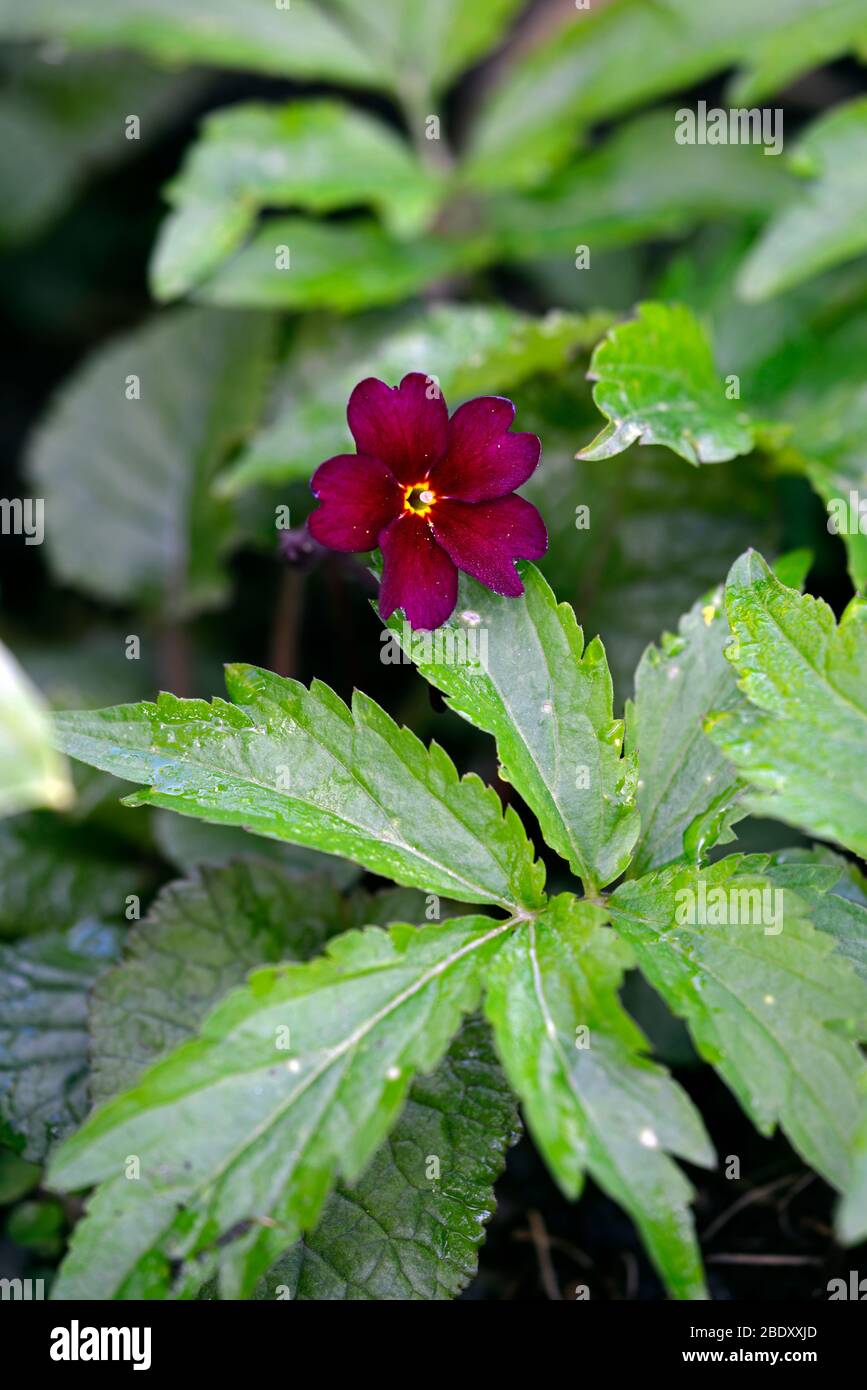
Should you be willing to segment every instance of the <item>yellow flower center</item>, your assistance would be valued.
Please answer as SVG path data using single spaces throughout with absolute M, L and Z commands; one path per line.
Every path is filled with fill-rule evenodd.
M 434 491 L 430 489 L 426 481 L 406 487 L 404 495 L 404 509 L 418 516 L 427 516 L 437 499 Z

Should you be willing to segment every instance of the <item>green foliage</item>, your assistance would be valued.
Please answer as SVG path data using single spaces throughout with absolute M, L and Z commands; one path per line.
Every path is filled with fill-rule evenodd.
M 753 434 L 747 417 L 727 395 L 726 388 L 716 372 L 707 340 L 700 324 L 685 306 L 648 303 L 639 305 L 636 319 L 611 331 L 593 353 L 590 370 L 596 403 L 610 422 L 578 456 L 590 460 L 606 459 L 636 442 L 665 445 L 693 464 L 720 463 L 752 450 Z
M 17 53 L 4 74 L 4 92 L 0 102 L 0 241 L 17 242 L 36 233 L 59 214 L 90 175 L 131 156 L 153 140 L 196 95 L 202 84 L 193 76 L 166 75 L 135 60 L 99 54 L 73 58 L 59 66 Z M 129 113 L 134 113 L 141 123 L 138 142 L 117 138 Z
M 642 770 L 636 791 L 642 834 L 629 867 L 633 877 L 686 855 L 697 861 L 716 843 L 725 843 L 734 838 L 730 825 L 744 814 L 739 808 L 740 782 L 702 729 L 708 714 L 741 703 L 735 676 L 723 653 L 730 636 L 723 605 L 723 590 L 721 585 L 682 617 L 677 634 L 663 634 L 660 645 L 646 649 L 635 677 L 635 701 L 627 709 L 627 742 Z
M 225 0 L 73 0 L 60 10 L 51 0 L 36 0 L 23 11 L 13 0 L 3 0 L 0 22 L 4 36 L 18 39 L 53 35 L 76 47 L 101 49 L 123 47 L 137 49 L 164 63 L 206 63 L 234 68 L 245 67 L 273 75 L 332 80 L 370 86 L 385 79 L 386 72 L 353 38 L 350 25 L 313 0 L 295 0 L 292 10 Z
M 15 1136 L 24 1136 L 23 1157 L 42 1161 L 51 1145 L 81 1121 L 88 1110 L 88 993 L 96 977 L 117 954 L 119 943 L 117 931 L 93 922 L 83 922 L 65 932 L 45 933 L 20 943 L 0 947 L 0 1115 Z
M 799 283 L 825 269 L 867 251 L 867 192 L 861 172 L 867 155 L 867 100 L 860 100 L 836 108 L 813 125 L 798 147 L 791 161 L 793 169 L 809 182 L 802 196 L 775 216 L 744 263 L 739 282 L 742 295 L 749 300 L 761 300 Z
M 148 887 L 149 876 L 142 864 L 130 864 L 125 856 L 94 837 L 92 829 L 74 824 L 47 813 L 36 813 L 0 823 L 0 937 L 28 936 L 53 929 L 62 930 L 88 916 L 117 921 L 124 915 L 127 897 Z
M 127 798 L 127 804 L 159 806 L 343 855 L 408 886 L 516 910 L 538 904 L 544 875 L 514 811 L 503 812 L 497 796 L 474 776 L 459 778 L 453 763 L 436 743 L 427 750 L 408 729 L 399 727 L 373 701 L 357 693 L 351 710 L 326 686 L 316 681 L 310 689 L 261 669 L 237 665 L 226 668 L 227 688 L 235 703 L 180 700 L 164 693 L 155 704 L 128 705 L 102 711 L 63 714 L 58 720 L 59 734 L 72 754 L 126 780 L 147 783 L 149 788 Z
M 633 761 L 622 757 L 623 724 L 613 716 L 613 688 L 602 643 L 597 639 L 586 645 L 569 605 L 558 605 L 549 586 L 532 565 L 521 566 L 527 600 L 519 604 L 493 594 L 471 579 L 462 575 L 455 616 L 441 628 L 435 644 L 423 633 L 412 638 L 395 616 L 389 623 L 424 676 L 445 693 L 452 708 L 496 738 L 502 779 L 512 784 L 537 816 L 547 843 L 566 859 L 589 893 L 615 879 L 627 865 L 638 830 Z M 486 636 L 485 661 L 479 661 L 480 645 L 471 640 L 476 627 Z
M 126 1208 L 117 1182 L 128 1153 L 140 1159 L 142 1188 L 126 1183 L 126 1189 L 162 1206 L 168 1194 L 191 1209 L 184 1231 L 172 1222 L 173 1247 L 188 1257 L 203 1256 L 220 1236 L 220 1290 L 228 1297 L 246 1295 L 296 1234 L 317 1224 L 323 1200 L 338 1173 L 350 1181 L 358 1177 L 398 1116 L 414 1073 L 430 1071 L 442 1057 L 462 1016 L 477 1005 L 481 964 L 501 942 L 509 927 L 471 916 L 419 931 L 408 924 L 349 933 L 332 941 L 327 954 L 308 964 L 265 968 L 255 973 L 247 986 L 229 994 L 207 1018 L 199 1035 L 147 1070 L 130 1092 L 105 1105 L 55 1154 L 49 1174 L 51 1184 L 75 1189 L 108 1179 L 124 1220 Z M 251 1209 L 269 1218 L 266 1225 L 248 1220 Z M 189 1279 L 199 1279 L 205 1262 L 200 1257 Z M 167 1135 L 174 1135 L 174 1154 L 166 1146 Z
M 753 813 L 773 816 L 813 834 L 834 839 L 863 856 L 867 851 L 867 804 L 859 763 L 867 726 L 867 610 L 862 600 L 853 600 L 838 626 L 828 605 L 821 601 L 787 588 L 778 581 L 760 555 L 748 554 L 735 563 L 726 584 L 726 607 L 735 642 L 726 651 L 750 703 L 710 714 L 705 726 L 710 737 L 753 786 L 744 803 Z
M 215 604 L 225 596 L 227 584 L 223 561 L 238 528 L 230 508 L 211 494 L 210 484 L 228 453 L 246 435 L 258 413 L 270 351 L 271 326 L 266 318 L 190 309 L 155 322 L 99 352 L 61 393 L 30 447 L 30 474 L 56 519 L 47 536 L 51 563 L 59 579 L 102 599 L 136 601 L 173 617 Z
M 575 259 L 577 238 L 594 258 L 606 246 L 628 245 L 652 238 L 673 238 L 710 219 L 726 221 L 769 217 L 789 201 L 791 180 L 777 162 L 764 159 L 760 151 L 749 145 L 720 146 L 678 145 L 674 142 L 675 111 L 649 112 L 616 128 L 600 146 L 581 153 L 540 188 L 498 193 L 487 206 L 499 254 L 514 263 L 545 253 Z M 515 166 L 509 160 L 500 171 L 508 177 Z
M 630 0 L 615 0 L 600 10 L 576 15 L 538 42 L 495 88 L 477 124 L 470 155 L 474 176 L 498 185 L 518 179 L 532 185 L 565 159 L 574 138 L 595 122 L 616 116 L 678 89 L 688 88 L 710 74 L 734 67 L 741 69 L 734 94 L 744 104 L 780 88 L 817 62 L 841 56 L 854 47 L 863 52 L 867 39 L 867 20 L 859 0 L 830 0 L 817 15 L 811 0 L 782 0 L 770 7 L 759 7 L 746 0 L 735 0 L 723 10 L 685 0 L 666 0 L 661 4 L 635 4 Z
M 716 1161 L 699 1113 L 712 1066 L 762 1136 L 776 1131 L 838 1194 L 836 1237 L 852 1243 L 867 1234 L 867 934 L 864 597 L 867 579 L 865 131 L 855 61 L 867 59 L 864 0 L 611 1 L 590 7 L 418 0 L 1 0 L 0 270 L 10 327 L 9 441 L 34 428 L 2 502 L 3 614 L 0 655 L 0 1073 L 0 1188 L 6 1245 L 51 1277 L 55 1299 L 437 1300 L 457 1297 L 472 1277 L 520 1105 L 531 1138 L 566 1200 L 578 1199 L 588 1178 L 629 1217 L 669 1297 L 707 1296 L 684 1160 L 701 1190 L 699 1229 L 713 1229 L 715 1189 L 696 1171 Z M 380 568 L 304 544 L 310 475 L 325 458 L 353 450 L 346 401 L 365 376 L 395 384 L 409 371 L 435 379 L 452 410 L 477 395 L 514 395 L 518 428 L 541 437 L 543 460 L 522 490 L 543 515 L 550 546 L 538 566 L 520 563 L 524 596 L 505 598 L 462 575 L 455 612 L 435 635 L 378 629 L 373 591 Z M 681 117 L 701 101 L 781 110 L 787 146 L 780 159 L 756 144 L 679 143 Z M 44 501 L 45 547 L 23 531 L 14 494 Z M 506 1177 L 508 1222 L 531 1197 L 517 1162 Z M 688 1097 L 652 1053 L 691 1063 Z M 574 1247 L 550 1232 L 557 1282 Z M 54 742 L 79 761 L 72 782 Z
M 376 207 L 391 230 L 401 235 L 420 229 L 429 218 L 437 196 L 437 183 L 414 159 L 408 147 L 383 123 L 335 102 L 313 101 L 278 107 L 258 105 L 236 106 L 209 119 L 202 137 L 167 192 L 174 211 L 162 229 L 151 274 L 157 298 L 174 298 L 198 283 L 240 245 L 263 207 L 298 206 L 317 213 L 370 202 Z
M 329 309 L 343 314 L 397 302 L 426 290 L 451 275 L 474 268 L 490 259 L 487 239 L 477 236 L 465 239 L 446 235 L 411 241 L 396 239 L 372 220 L 357 218 L 324 223 L 300 216 L 268 220 L 242 249 L 224 264 L 197 290 L 196 299 L 227 308 L 253 307 L 288 310 Z
M 745 894 L 766 892 L 773 881 L 764 875 L 766 858 L 733 855 L 704 870 L 676 864 L 620 886 L 609 902 L 614 925 L 632 946 L 643 972 L 676 1014 L 685 1018 L 699 1053 L 716 1067 L 761 1132 L 769 1134 L 778 1122 L 806 1161 L 842 1190 L 848 1181 L 859 1084 L 866 1070 L 857 1045 L 838 1025 L 851 1020 L 863 1038 L 867 1020 L 867 991 L 827 934 L 815 931 L 798 896 L 780 887 L 781 898 L 764 898 L 761 913 L 741 908 Z M 699 907 L 702 888 L 707 899 L 703 921 Z
M 484 1224 L 493 1207 L 492 1185 L 502 1169 L 505 1149 L 517 1123 L 513 1096 L 498 1064 L 487 1031 L 480 1019 L 466 1020 L 442 1063 L 431 1076 L 414 1081 L 400 1119 L 360 1180 L 352 1185 L 338 1184 L 317 1227 L 274 1265 L 253 1296 L 257 1298 L 417 1300 L 448 1299 L 460 1292 L 475 1271 Z M 428 1179 L 431 1158 L 438 1160 L 441 1177 Z
M 571 1198 L 578 1194 L 585 1170 L 633 1216 L 670 1290 L 681 1299 L 705 1296 L 700 1258 L 688 1210 L 690 1186 L 665 1154 L 670 1150 L 698 1164 L 712 1165 L 715 1157 L 700 1120 L 687 1097 L 663 1071 L 641 1055 L 647 1046 L 635 1024 L 623 1011 L 616 996 L 624 968 L 632 959 L 617 936 L 602 926 L 603 911 L 562 894 L 535 922 L 523 923 L 494 960 L 487 1004 L 506 1071 L 524 1104 L 527 1121 L 560 1185 Z
M 515 1126 L 514 1106 L 481 1024 L 468 1022 L 435 1074 L 414 1083 L 398 1123 L 357 1185 L 339 1183 L 316 1230 L 278 1262 L 256 1297 L 274 1297 L 285 1286 L 294 1298 L 438 1298 L 454 1296 L 473 1272 L 484 1219 L 492 1207 L 491 1182 L 501 1169 L 503 1151 Z M 95 987 L 91 1009 L 92 1094 L 100 1102 L 131 1086 L 147 1065 L 190 1036 L 210 1010 L 255 967 L 278 961 L 308 959 L 322 949 L 327 938 L 356 924 L 389 922 L 412 906 L 411 892 L 356 893 L 344 900 L 323 878 L 295 878 L 277 865 L 252 860 L 203 871 L 164 890 L 149 915 L 132 936 L 125 960 L 102 976 Z M 436 1157 L 441 1178 L 432 1178 L 429 1155 Z M 349 1243 L 343 1236 L 349 1223 L 355 1234 Z

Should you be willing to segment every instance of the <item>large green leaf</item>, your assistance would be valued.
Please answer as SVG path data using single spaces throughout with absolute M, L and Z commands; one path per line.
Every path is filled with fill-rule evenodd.
M 317 681 L 309 688 L 252 666 L 227 666 L 227 689 L 236 702 L 184 700 L 163 693 L 156 702 L 59 715 L 58 726 L 64 746 L 76 757 L 127 780 L 150 784 L 128 799 L 129 804 L 151 804 L 346 856 L 401 883 L 469 902 L 496 903 L 510 909 L 538 906 L 544 876 L 514 810 L 503 811 L 496 793 L 471 775 L 460 780 L 452 762 L 436 743 L 427 750 L 409 730 L 398 726 L 374 702 L 357 692 L 351 710 L 326 686 Z
M 230 308 L 259 307 L 290 310 L 328 309 L 346 313 L 403 300 L 460 271 L 469 270 L 492 259 L 490 240 L 483 232 L 464 238 L 444 233 L 413 241 L 397 240 L 374 221 L 360 218 L 328 222 L 297 216 L 267 220 L 247 245 L 219 267 L 194 295 L 196 299 Z
M 270 357 L 272 326 L 266 317 L 188 310 L 162 317 L 96 353 L 65 386 L 31 444 L 29 472 L 46 501 L 48 555 L 57 578 L 103 600 L 148 603 L 173 616 L 214 604 L 226 594 L 227 582 L 222 561 L 237 528 L 230 507 L 211 496 L 210 484 L 228 451 L 245 437 L 257 419 Z
M 792 180 L 776 161 L 768 161 L 754 146 L 680 146 L 673 141 L 674 111 L 648 112 L 616 129 L 604 143 L 575 158 L 560 174 L 537 190 L 494 196 L 485 208 L 502 258 L 518 262 L 542 255 L 561 256 L 561 279 L 566 263 L 571 267 L 579 245 L 586 245 L 594 257 L 607 247 L 681 235 L 702 220 L 764 219 L 788 200 Z
M 540 40 L 513 65 L 503 65 L 502 77 L 480 113 L 468 152 L 469 171 L 476 181 L 498 187 L 542 182 L 549 170 L 565 159 L 577 135 L 593 124 L 631 110 L 666 93 L 695 86 L 703 77 L 735 67 L 745 69 L 738 84 L 738 100 L 752 100 L 784 85 L 812 67 L 854 50 L 867 52 L 867 20 L 861 0 L 829 0 L 817 7 L 814 0 L 772 0 L 759 6 L 751 0 L 731 0 L 724 6 L 696 4 L 694 0 L 656 0 L 652 3 L 614 0 L 573 14 L 553 31 L 540 25 Z
M 390 229 L 400 236 L 419 231 L 430 217 L 438 196 L 438 182 L 415 158 L 406 142 L 384 122 L 334 101 L 317 100 L 274 106 L 246 103 L 208 116 L 199 141 L 190 148 L 180 172 L 166 191 L 173 210 L 161 229 L 150 274 L 157 298 L 172 299 L 203 280 L 242 243 L 264 208 L 299 207 L 315 213 L 372 203 Z
M 819 836 L 833 838 L 863 856 L 867 853 L 867 791 L 860 769 L 867 737 L 867 603 L 853 599 L 838 626 L 827 603 L 783 586 L 759 554 L 750 551 L 734 564 L 725 589 L 728 618 L 736 642 L 726 650 L 749 702 L 711 715 L 705 726 L 711 738 L 753 787 L 744 804 L 754 813 L 779 819 Z
M 604 314 L 576 315 L 553 312 L 536 319 L 503 305 L 439 304 L 364 315 L 346 322 L 329 318 L 309 318 L 300 325 L 276 385 L 271 421 L 220 480 L 220 488 L 230 494 L 251 483 L 308 477 L 322 460 L 355 447 L 346 423 L 346 406 L 352 389 L 363 377 L 372 375 L 396 384 L 407 372 L 420 371 L 435 377 L 451 408 L 472 395 L 507 392 L 533 374 L 559 372 L 574 353 L 592 346 L 611 321 Z
M 502 1170 L 506 1148 L 517 1125 L 514 1098 L 495 1057 L 488 1029 L 479 1019 L 467 1019 L 436 1073 L 414 1081 L 399 1121 L 358 1182 L 339 1185 L 325 1207 L 320 1224 L 274 1266 L 254 1296 L 261 1299 L 289 1297 L 302 1300 L 437 1300 L 455 1297 L 474 1274 L 486 1222 L 494 1207 L 493 1184 Z
M 748 300 L 763 300 L 801 282 L 831 266 L 867 252 L 867 177 L 864 172 L 867 161 L 867 99 L 860 99 L 836 108 L 821 117 L 802 139 L 791 162 L 794 170 L 810 180 L 802 196 L 791 206 L 776 215 L 746 259 L 738 283 L 741 294 Z
M 66 929 L 85 917 L 97 917 L 101 920 L 120 920 L 125 914 L 128 896 L 141 894 L 150 877 L 140 864 L 130 862 L 128 855 L 119 855 L 117 847 L 94 836 L 93 828 L 72 824 L 47 812 L 17 817 L 0 825 L 0 937 L 27 935 Z
M 24 1137 L 24 1157 L 41 1161 L 53 1143 L 80 1122 L 88 1109 L 88 994 L 97 976 L 116 956 L 119 949 L 119 932 L 88 920 L 64 932 L 49 933 L 12 945 L 0 946 L 0 1116 L 16 1135 Z
M 333 8 L 313 0 L 286 0 L 286 4 L 262 3 L 257 0 L 67 0 L 61 7 L 53 0 L 30 0 L 24 8 L 14 0 L 0 0 L 0 34 L 7 38 L 56 37 L 76 48 L 133 48 L 171 65 L 203 63 L 306 79 L 326 79 L 368 86 L 388 81 L 387 68 L 354 37 L 352 26 L 336 18 Z
M 705 1296 L 701 1261 L 689 1213 L 690 1185 L 666 1155 L 668 1150 L 699 1164 L 713 1165 L 713 1150 L 691 1102 L 662 1069 L 642 1055 L 647 1045 L 640 1031 L 619 1005 L 618 990 L 630 954 L 603 923 L 605 913 L 564 893 L 537 920 L 522 924 L 492 963 L 486 1006 L 506 1072 L 521 1098 L 528 1124 L 560 1186 L 570 1198 L 578 1195 L 586 1171 L 629 1212 L 644 1237 L 653 1261 L 673 1294 L 683 1299 Z
M 778 1122 L 804 1160 L 842 1191 L 849 1179 L 851 1146 L 858 1107 L 858 1085 L 866 1070 L 856 1043 L 848 1033 L 849 1019 L 863 1032 L 867 1018 L 867 990 L 826 933 L 814 930 L 806 915 L 806 904 L 766 874 L 767 857 L 734 855 L 701 870 L 689 865 L 673 865 L 620 885 L 607 904 L 615 927 L 634 948 L 641 970 L 677 1015 L 685 1018 L 699 1053 L 719 1071 L 761 1133 L 770 1134 Z
M 6 648 L 0 642 L 0 817 L 34 806 L 48 806 L 58 809 L 67 805 L 73 796 L 65 761 L 54 751 L 48 714 L 37 691 Z
M 730 826 L 743 814 L 737 804 L 741 784 L 727 761 L 704 733 L 703 721 L 710 713 L 742 700 L 731 665 L 722 653 L 730 637 L 721 585 L 697 603 L 680 621 L 677 634 L 664 633 L 659 646 L 651 645 L 643 655 L 635 676 L 635 703 L 627 707 L 627 749 L 638 759 L 637 799 L 641 817 L 641 835 L 629 867 L 633 878 L 686 854 L 698 860 L 706 849 L 734 838 Z
M 140 1248 L 157 1260 L 190 1258 L 179 1282 L 197 1288 L 219 1254 L 223 1296 L 246 1296 L 280 1253 L 299 1233 L 316 1225 L 326 1196 L 339 1177 L 354 1181 L 397 1120 L 414 1074 L 434 1069 L 466 1013 L 479 1001 L 479 972 L 512 927 L 473 916 L 419 929 L 402 925 L 351 932 L 332 941 L 327 955 L 307 964 L 263 968 L 212 1012 L 195 1038 L 149 1069 L 132 1089 L 98 1110 L 56 1154 L 47 1177 L 52 1186 L 75 1189 L 108 1180 L 101 1202 L 116 1207 L 115 1226 L 135 1220 Z M 115 1276 L 98 1262 L 81 1264 L 71 1256 L 65 1294 L 92 1297 Z M 128 1154 L 138 1156 L 141 1175 L 137 1182 L 121 1177 Z M 187 1209 L 181 1219 L 173 1219 L 178 1202 Z
M 447 695 L 449 705 L 473 724 L 496 736 L 501 777 L 512 784 L 538 817 L 546 843 L 564 857 L 590 893 L 613 880 L 626 868 L 639 829 L 633 760 L 622 756 L 623 723 L 614 719 L 612 683 L 603 647 L 598 638 L 586 645 L 572 608 L 558 602 L 542 575 L 530 564 L 520 566 L 527 596 L 518 601 L 493 594 L 469 577 L 461 576 L 456 613 L 436 634 L 413 634 L 394 616 L 388 623 L 425 677 Z
M 430 1298 L 454 1296 L 472 1274 L 485 1220 L 494 1205 L 491 1185 L 502 1165 L 504 1149 L 516 1124 L 513 1101 L 482 1025 L 470 1020 L 433 1076 L 415 1080 L 399 1122 L 356 1185 L 341 1184 L 328 1200 L 319 1226 L 277 1263 L 259 1297 L 273 1297 L 278 1286 L 289 1285 L 295 1298 Z M 93 1095 L 100 1102 L 131 1085 L 146 1066 L 193 1033 L 210 1010 L 257 965 L 312 956 L 328 936 L 354 925 L 392 922 L 414 907 L 423 921 L 425 901 L 410 890 L 340 897 L 322 878 L 297 879 L 275 865 L 249 861 L 206 870 L 163 890 L 143 923 L 130 934 L 127 958 L 97 981 L 91 1008 Z M 137 1247 L 132 1243 L 128 1268 L 117 1262 L 113 1293 L 136 1274 Z M 430 1178 L 432 1156 L 439 1162 L 439 1179 Z M 74 1243 L 91 1238 L 79 1230 Z
M 665 445 L 694 465 L 722 462 L 751 451 L 755 438 L 747 416 L 726 393 L 726 387 L 715 369 L 711 349 L 702 325 L 685 305 L 646 302 L 638 306 L 637 318 L 613 329 L 592 354 L 590 377 L 596 382 L 593 400 L 610 421 L 590 444 L 579 452 L 579 459 L 601 460 L 623 451 L 635 442 Z

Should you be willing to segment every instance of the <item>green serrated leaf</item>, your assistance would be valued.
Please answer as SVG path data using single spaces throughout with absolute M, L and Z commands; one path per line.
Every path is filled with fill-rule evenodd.
M 161 317 L 94 354 L 63 389 L 30 445 L 29 472 L 52 519 L 45 541 L 56 578 L 108 602 L 142 602 L 174 617 L 218 603 L 228 589 L 223 560 L 237 529 L 230 507 L 210 495 L 210 483 L 229 452 L 250 430 L 258 414 L 270 358 L 273 324 L 262 316 L 187 310 Z
M 166 194 L 173 210 L 161 228 L 151 268 L 151 280 L 157 299 L 172 299 L 203 281 L 243 243 L 263 209 L 297 207 L 316 213 L 367 204 L 375 206 L 390 230 L 400 237 L 419 232 L 430 218 L 439 196 L 439 181 L 419 163 L 404 140 L 383 121 L 335 101 L 311 100 L 276 106 L 246 104 L 211 113 Z
M 867 604 L 854 599 L 838 625 L 827 603 L 783 586 L 759 554 L 750 551 L 734 564 L 725 589 L 728 618 L 736 642 L 726 651 L 749 703 L 710 716 L 706 727 L 711 738 L 754 788 L 744 802 L 748 810 L 799 826 L 808 833 L 833 838 L 861 855 L 867 854 L 867 795 L 860 769 L 867 732 Z
M 474 1271 L 477 1247 L 493 1205 L 492 1182 L 501 1169 L 504 1149 L 516 1125 L 514 1102 L 493 1055 L 485 1027 L 472 1020 L 466 1024 L 435 1074 L 415 1082 L 398 1123 L 356 1186 L 341 1184 L 328 1200 L 318 1227 L 279 1261 L 256 1297 L 281 1297 L 276 1288 L 289 1282 L 293 1298 L 433 1298 L 454 1296 Z M 309 958 L 329 936 L 355 925 L 424 918 L 425 901 L 410 889 L 370 894 L 360 891 L 344 899 L 322 878 L 299 880 L 275 865 L 248 861 L 202 871 L 163 890 L 140 926 L 130 932 L 127 959 L 99 978 L 91 1008 L 92 1093 L 98 1103 L 132 1085 L 145 1067 L 195 1032 L 211 1008 L 255 967 L 279 960 Z M 90 1277 L 84 1267 L 107 1210 L 113 1256 L 110 1285 L 100 1285 L 102 1296 L 139 1294 L 143 1280 L 151 1297 L 165 1297 L 172 1273 L 157 1250 L 143 1250 L 126 1227 L 115 1236 L 113 1197 L 97 1197 L 92 1212 L 75 1231 L 72 1256 L 59 1275 L 63 1282 Z M 438 1161 L 440 1177 L 431 1177 L 431 1156 Z
M 579 459 L 600 460 L 621 452 L 635 442 L 664 445 L 694 465 L 722 462 L 751 451 L 755 442 L 749 419 L 726 394 L 726 386 L 717 373 L 705 331 L 690 309 L 683 305 L 647 302 L 639 305 L 636 318 L 613 329 L 593 353 L 589 375 L 596 383 L 593 392 L 595 403 L 610 421 L 591 443 L 577 454 Z
M 597 637 L 586 647 L 572 608 L 557 602 L 549 586 L 534 565 L 521 565 L 526 594 L 521 600 L 499 597 L 468 577 L 461 576 L 455 615 L 435 633 L 413 634 L 395 616 L 387 624 L 426 679 L 446 694 L 449 705 L 473 724 L 496 736 L 501 776 L 513 785 L 539 819 L 546 842 L 566 859 L 591 892 L 610 882 L 626 868 L 639 829 L 633 760 L 622 756 L 623 725 L 613 714 L 613 689 L 603 646 Z
M 489 978 L 486 1009 L 506 1071 L 521 1099 L 527 1122 L 554 1175 L 567 1197 L 577 1197 L 586 1171 L 629 1213 L 642 1233 L 654 1263 L 674 1296 L 700 1299 L 705 1293 L 700 1256 L 688 1209 L 691 1187 L 666 1154 L 666 1149 L 705 1166 L 714 1164 L 713 1150 L 691 1102 L 662 1069 L 642 1055 L 647 1045 L 640 1031 L 619 1005 L 618 990 L 630 955 L 604 923 L 604 911 L 564 893 L 537 920 L 522 924 L 494 959 Z
M 630 877 L 639 877 L 651 869 L 683 856 L 689 848 L 696 862 L 715 844 L 729 842 L 735 837 L 730 827 L 744 814 L 738 803 L 741 786 L 731 767 L 703 732 L 703 721 L 712 710 L 724 708 L 742 699 L 731 666 L 722 654 L 730 638 L 721 585 L 697 603 L 680 621 L 677 635 L 664 634 L 659 646 L 651 645 L 643 655 L 635 676 L 635 702 L 627 707 L 627 747 L 638 762 L 637 799 L 641 817 L 641 835 L 630 865 Z
M 867 983 L 867 883 L 856 867 L 826 848 L 817 846 L 812 849 L 792 849 L 776 853 L 765 872 L 772 882 L 791 889 L 808 904 L 813 925 L 833 937 L 840 953 L 847 958 L 861 978 Z
M 355 447 L 346 422 L 346 406 L 353 387 L 364 377 L 372 375 L 394 384 L 408 372 L 421 371 L 435 377 L 451 408 L 472 395 L 505 393 L 534 374 L 560 372 L 574 353 L 592 346 L 611 323 L 606 314 L 573 315 L 553 311 L 537 319 L 502 305 L 435 304 L 428 307 L 367 314 L 346 322 L 329 318 L 309 318 L 299 326 L 286 363 L 277 380 L 271 421 L 220 479 L 218 486 L 228 496 L 251 484 L 309 477 L 322 460 Z
M 867 153 L 867 99 L 860 98 L 825 112 L 800 141 L 791 162 L 793 170 L 809 181 L 802 196 L 775 216 L 745 260 L 738 281 L 738 290 L 747 301 L 762 301 L 789 288 L 830 267 L 867 252 L 867 181 L 863 174 Z
M 120 936 L 116 930 L 88 920 L 64 932 L 49 933 L 12 945 L 0 946 L 0 1116 L 16 1135 L 24 1136 L 23 1156 L 34 1161 L 42 1161 L 51 1146 L 80 1122 L 88 1108 L 88 1047 L 87 1020 L 88 996 L 95 979 L 119 954 Z
M 243 1297 L 297 1235 L 317 1224 L 325 1197 L 339 1177 L 356 1180 L 397 1119 L 414 1074 L 434 1069 L 461 1020 L 479 1001 L 479 973 L 512 926 L 472 916 L 419 930 L 405 925 L 349 933 L 332 941 L 327 955 L 305 965 L 287 965 L 258 971 L 209 1015 L 198 1036 L 149 1069 L 133 1088 L 97 1111 L 55 1155 L 47 1178 L 54 1187 L 75 1189 L 107 1180 L 104 1201 L 121 1222 L 138 1208 L 144 1253 L 155 1244 L 151 1237 L 173 1202 L 171 1224 L 158 1239 L 160 1257 L 192 1261 L 184 1277 L 198 1283 L 219 1241 L 222 1296 Z M 137 1183 L 117 1179 L 130 1153 L 139 1158 L 141 1177 Z M 89 1267 L 84 1276 L 86 1287 L 106 1275 Z M 173 1218 L 177 1203 L 186 1208 L 182 1222 Z
M 807 904 L 771 880 L 767 856 L 732 856 L 700 870 L 692 866 L 670 866 L 619 886 L 607 904 L 614 926 L 633 947 L 641 970 L 678 1016 L 685 1018 L 698 1051 L 721 1075 L 762 1134 L 770 1134 L 778 1123 L 803 1159 L 842 1191 L 848 1182 L 858 1089 L 866 1068 L 850 1031 L 865 1029 L 867 990 L 827 934 L 815 930 L 806 916 Z
M 452 762 L 436 743 L 427 750 L 408 729 L 399 727 L 374 702 L 357 692 L 351 710 L 325 685 L 316 681 L 310 689 L 253 666 L 227 666 L 227 689 L 236 702 L 183 700 L 162 693 L 156 704 L 143 703 L 94 712 L 65 713 L 58 718 L 59 737 L 75 757 L 130 781 L 145 782 L 151 787 L 128 798 L 128 804 L 150 804 L 346 856 L 398 882 L 470 902 L 495 903 L 510 910 L 539 905 L 544 876 L 516 814 L 474 776 L 459 778 Z
M 455 1297 L 474 1274 L 486 1222 L 494 1207 L 493 1184 L 502 1170 L 506 1148 L 518 1123 L 513 1096 L 496 1059 L 487 1027 L 480 1019 L 467 1020 L 434 1075 L 415 1080 L 398 1123 L 357 1184 L 340 1184 L 327 1203 L 320 1224 L 273 1267 L 254 1295 L 257 1299 L 290 1298 L 298 1300 L 440 1300 Z
M 0 817 L 36 806 L 45 806 L 60 809 L 70 804 L 73 794 L 66 764 L 53 747 L 49 716 L 37 691 L 5 646 L 0 643 Z

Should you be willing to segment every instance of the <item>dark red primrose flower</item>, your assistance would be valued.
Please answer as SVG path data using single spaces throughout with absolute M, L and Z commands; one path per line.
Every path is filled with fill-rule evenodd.
M 447 406 L 432 378 L 412 372 L 394 388 L 375 378 L 364 379 L 351 394 L 346 415 L 358 452 L 331 457 L 317 469 L 310 484 L 321 505 L 310 516 L 309 531 L 321 545 L 352 553 L 380 547 L 384 561 L 378 608 L 384 620 L 400 607 L 414 630 L 438 628 L 454 612 L 459 569 L 498 594 L 520 596 L 524 588 L 515 568 L 516 559 L 537 559 L 547 550 L 547 532 L 537 509 L 513 491 L 528 479 L 540 460 L 540 440 L 532 434 L 510 432 L 516 409 L 511 401 L 502 397 L 479 397 L 460 406 L 449 420 Z

